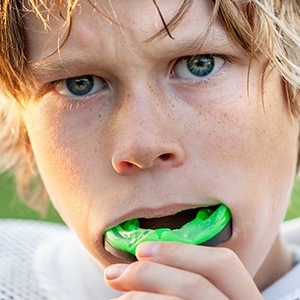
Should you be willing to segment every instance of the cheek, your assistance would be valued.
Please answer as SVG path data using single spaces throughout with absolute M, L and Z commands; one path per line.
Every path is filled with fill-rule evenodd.
M 235 190 L 227 195 L 233 197 L 232 208 L 235 219 L 237 231 L 234 233 L 236 238 L 231 246 L 239 255 L 252 275 L 254 275 L 266 255 L 277 235 L 279 226 L 285 214 L 288 205 L 293 184 L 295 178 L 298 147 L 299 124 L 291 114 L 284 96 L 283 88 L 274 77 L 268 80 L 268 87 L 253 114 L 250 118 L 246 118 L 240 134 L 236 141 L 237 150 L 234 146 L 229 154 L 230 161 L 237 161 L 236 165 L 229 163 L 228 170 L 234 166 L 235 171 L 242 170 L 235 183 L 231 179 L 235 177 L 230 175 L 227 184 L 233 186 Z
M 250 95 L 244 94 L 237 96 L 239 89 L 218 91 L 214 102 L 220 105 L 212 107 L 201 105 L 193 110 L 198 110 L 198 119 L 196 118 L 187 127 L 187 135 L 192 137 L 191 161 L 195 162 L 194 167 L 197 175 L 189 179 L 200 190 L 209 191 L 209 195 L 214 198 L 223 200 L 231 209 L 233 214 L 234 230 L 232 241 L 228 244 L 241 258 L 253 276 L 267 254 L 277 234 L 279 225 L 284 217 L 295 177 L 298 147 L 299 124 L 292 115 L 285 99 L 283 87 L 279 78 L 275 75 L 269 77 L 264 84 L 266 88 L 262 96 L 259 85 L 250 86 Z M 245 85 L 242 90 L 246 92 L 247 86 Z
M 88 196 L 89 187 L 97 184 L 98 190 L 105 190 L 106 184 L 104 178 L 93 178 L 93 182 L 88 182 L 95 170 L 102 170 L 103 175 L 108 173 L 110 168 L 108 155 L 110 146 L 105 134 L 103 123 L 107 123 L 99 112 L 100 109 L 90 106 L 82 107 L 71 114 L 69 109 L 59 109 L 50 105 L 46 101 L 36 106 L 29 106 L 24 117 L 37 164 L 44 183 L 52 202 L 66 223 L 71 227 L 80 230 L 87 228 L 90 212 L 99 199 L 95 199 Z M 101 220 L 102 211 L 99 209 L 99 219 Z

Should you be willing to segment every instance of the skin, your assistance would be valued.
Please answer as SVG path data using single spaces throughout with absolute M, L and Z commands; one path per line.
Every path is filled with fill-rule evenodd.
M 179 58 L 194 54 L 195 43 L 205 28 L 212 8 L 208 1 L 196 1 L 172 33 L 173 39 L 165 35 L 152 41 L 146 41 L 162 28 L 161 19 L 151 1 L 100 1 L 96 3 L 114 22 L 107 20 L 84 1 L 75 12 L 70 36 L 60 51 L 55 53 L 63 22 L 54 9 L 50 19 L 50 28 L 45 31 L 42 22 L 32 13 L 26 14 L 28 57 L 41 92 L 38 98 L 28 102 L 24 111 L 24 119 L 41 176 L 53 203 L 69 227 L 75 231 L 85 246 L 102 267 L 110 266 L 105 273 L 106 283 L 112 288 L 126 292 L 120 299 L 200 299 L 261 299 L 260 291 L 291 268 L 291 254 L 280 238 L 278 229 L 287 208 L 296 170 L 298 124 L 288 107 L 281 78 L 276 71 L 268 67 L 264 58 L 252 61 L 249 74 L 249 59 L 242 49 L 227 35 L 218 19 L 203 47 L 196 54 L 217 54 L 230 60 L 220 60 L 221 67 L 207 78 L 191 77 L 184 64 L 176 62 Z M 230 209 L 233 217 L 233 234 L 229 240 L 215 248 L 211 248 L 171 243 L 158 244 L 144 243 L 138 249 L 138 262 L 128 265 L 106 252 L 102 245 L 104 230 L 129 219 L 145 217 L 150 218 L 167 216 L 186 209 L 211 205 L 224 202 Z M 64 79 L 88 74 L 97 76 L 95 90 L 87 96 L 76 98 L 67 93 Z M 158 1 L 166 22 L 170 21 L 182 1 Z M 267 73 L 262 86 L 262 75 L 265 69 Z M 49 82 L 56 81 L 55 85 L 45 88 Z

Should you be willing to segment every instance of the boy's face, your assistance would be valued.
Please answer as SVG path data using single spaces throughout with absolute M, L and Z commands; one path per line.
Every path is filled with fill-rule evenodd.
M 163 217 L 188 209 L 224 203 L 230 208 L 233 218 L 233 233 L 231 238 L 222 245 L 233 249 L 254 276 L 275 239 L 288 202 L 295 173 L 297 150 L 298 124 L 290 112 L 284 93 L 284 88 L 279 76 L 268 68 L 263 79 L 265 60 L 252 60 L 249 73 L 249 59 L 240 47 L 228 36 L 220 21 L 215 23 L 203 47 L 197 53 L 198 57 L 192 58 L 198 39 L 206 28 L 212 8 L 209 1 L 196 1 L 172 32 L 173 40 L 168 35 L 149 41 L 162 27 L 162 22 L 152 1 L 114 1 L 96 1 L 97 8 L 109 17 L 105 18 L 84 0 L 75 11 L 70 35 L 61 49 L 40 64 L 34 64 L 57 50 L 63 21 L 59 16 L 50 18 L 50 28 L 45 31 L 42 23 L 32 14 L 26 14 L 28 56 L 33 65 L 38 84 L 43 88 L 46 83 L 60 81 L 45 90 L 40 100 L 29 102 L 23 114 L 39 169 L 50 197 L 67 224 L 74 229 L 90 252 L 104 265 L 118 260 L 105 251 L 102 245 L 104 230 L 129 219 Z M 167 24 L 178 9 L 181 1 L 157 1 Z M 63 80 L 71 77 L 80 77 L 75 80 Z M 162 220 L 158 226 L 168 225 Z

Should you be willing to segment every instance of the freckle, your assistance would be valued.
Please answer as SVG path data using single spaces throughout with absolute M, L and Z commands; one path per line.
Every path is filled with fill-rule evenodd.
M 148 86 L 151 92 L 153 93 L 154 92 L 152 86 L 153 85 L 150 85 Z

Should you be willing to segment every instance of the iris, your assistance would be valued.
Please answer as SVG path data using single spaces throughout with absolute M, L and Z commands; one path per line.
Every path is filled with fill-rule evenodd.
M 94 84 L 94 80 L 92 75 L 85 75 L 87 76 L 76 77 L 67 79 L 66 82 L 66 86 L 71 93 L 76 96 L 83 96 L 88 94 L 93 88 Z
M 193 75 L 201 77 L 206 76 L 210 74 L 214 68 L 215 64 L 214 56 L 212 55 L 199 55 L 187 61 L 187 66 L 189 70 Z

